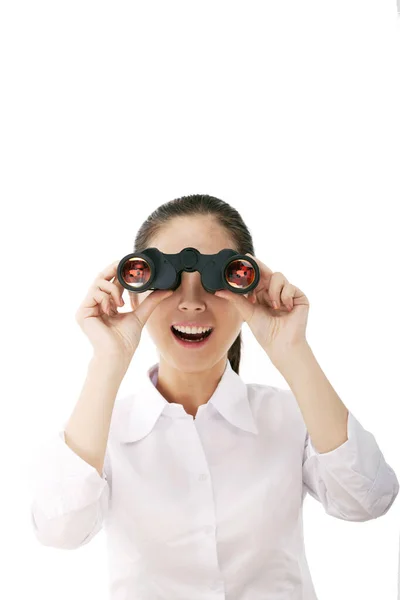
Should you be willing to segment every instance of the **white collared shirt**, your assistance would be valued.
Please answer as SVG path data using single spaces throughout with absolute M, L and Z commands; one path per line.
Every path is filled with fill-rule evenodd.
M 156 388 L 159 362 L 150 367 L 133 395 L 116 398 L 102 476 L 65 444 L 63 429 L 48 440 L 33 462 L 32 522 L 36 538 L 46 546 L 71 549 L 87 544 L 103 526 L 107 536 L 111 600 L 245 600 L 259 598 L 266 600 L 315 600 L 316 596 L 305 555 L 301 506 L 307 492 L 321 502 L 326 512 L 340 519 L 363 522 L 385 514 L 398 494 L 399 484 L 395 473 L 386 462 L 373 436 L 349 412 L 347 441 L 333 451 L 320 454 L 313 448 L 293 392 L 266 385 L 245 383 L 227 361 L 224 374 L 209 401 L 199 407 L 195 419 L 180 404 L 167 402 Z

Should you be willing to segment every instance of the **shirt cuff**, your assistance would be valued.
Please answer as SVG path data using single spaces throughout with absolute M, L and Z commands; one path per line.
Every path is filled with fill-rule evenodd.
M 356 499 L 372 517 L 378 517 L 386 512 L 394 501 L 399 491 L 399 483 L 394 471 L 386 462 L 373 434 L 363 428 L 363 427 L 349 410 L 347 426 L 347 433 L 348 439 L 338 447 L 328 452 L 320 453 L 314 448 L 310 437 L 307 452 L 309 457 L 315 455 L 317 458 L 322 478 L 328 481 L 336 482 L 345 489 Z
M 64 430 L 60 430 L 43 445 L 39 448 L 29 466 L 30 470 L 28 477 L 34 502 L 48 519 L 56 518 L 74 511 L 78 511 L 96 502 L 100 497 L 103 490 L 107 485 L 107 477 L 105 471 L 105 461 L 101 477 L 96 468 L 85 461 L 66 444 Z

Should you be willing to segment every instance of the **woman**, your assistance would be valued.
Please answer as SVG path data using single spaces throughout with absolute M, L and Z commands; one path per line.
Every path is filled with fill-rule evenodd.
M 58 432 L 36 464 L 35 498 L 31 509 L 36 536 L 44 544 L 61 548 L 76 548 L 89 542 L 104 525 L 110 550 L 110 597 L 114 599 L 253 599 L 316 600 L 305 554 L 302 526 L 302 503 L 307 492 L 319 501 L 329 515 L 351 521 L 365 521 L 385 514 L 398 494 L 400 484 L 372 436 L 347 409 L 324 375 L 305 337 L 309 305 L 306 295 L 280 272 L 274 272 L 255 255 L 250 232 L 234 207 L 212 196 L 192 195 L 161 205 L 141 226 L 136 236 L 134 252 L 153 246 L 165 253 L 175 253 L 192 246 L 204 254 L 214 254 L 227 247 L 255 258 L 260 270 L 260 281 L 253 291 L 243 296 L 226 290 L 208 293 L 202 286 L 199 272 L 184 272 L 176 290 L 129 293 L 132 312 L 118 313 L 124 289 L 116 276 L 117 260 L 97 277 L 78 311 L 77 320 L 93 345 L 94 354 L 82 393 L 64 431 Z M 282 374 L 291 389 L 285 390 L 265 385 L 244 383 L 239 375 L 242 322 L 246 322 L 266 356 Z M 160 359 L 139 380 L 133 395 L 116 399 L 118 388 L 136 350 L 145 324 L 158 350 Z M 180 337 L 197 332 L 206 337 L 202 343 L 181 341 Z M 187 324 L 198 326 L 202 329 L 184 329 Z

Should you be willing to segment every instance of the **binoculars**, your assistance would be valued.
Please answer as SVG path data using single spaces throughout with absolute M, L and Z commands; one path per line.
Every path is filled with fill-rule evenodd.
M 215 254 L 202 254 L 194 247 L 187 247 L 175 254 L 162 253 L 157 247 L 150 247 L 141 252 L 129 254 L 122 258 L 118 265 L 117 272 L 118 279 L 122 286 L 131 292 L 140 293 L 148 290 L 169 289 L 174 290 L 181 284 L 181 275 L 183 271 L 189 272 L 200 271 L 202 287 L 209 293 L 224 289 L 240 294 L 246 294 L 258 285 L 260 277 L 259 267 L 254 259 L 247 255 L 239 254 L 233 249 L 226 248 Z

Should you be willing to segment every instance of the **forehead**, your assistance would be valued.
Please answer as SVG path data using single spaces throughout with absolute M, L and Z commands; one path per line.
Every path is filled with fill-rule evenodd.
M 227 230 L 216 221 L 215 217 L 208 215 L 196 215 L 188 216 L 176 217 L 165 223 L 155 236 L 151 239 L 151 246 L 155 246 L 163 252 L 172 254 L 180 252 L 184 248 L 189 247 L 193 247 L 205 254 L 212 254 L 217 253 L 224 248 L 234 248 L 232 238 Z

